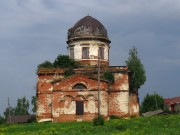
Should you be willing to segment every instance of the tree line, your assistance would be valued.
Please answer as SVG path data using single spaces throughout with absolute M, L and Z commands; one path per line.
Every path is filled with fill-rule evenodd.
M 4 116 L 1 116 L 0 114 L 0 124 L 5 122 L 7 119 L 9 115 L 28 115 L 29 113 L 29 107 L 30 103 L 29 102 L 26 98 L 25 96 L 21 98 L 19 98 L 17 99 L 17 103 L 15 107 L 8 106 L 5 110 L 4 112 Z M 36 96 L 32 96 L 31 99 L 32 108 L 32 112 L 35 113 L 36 111 Z

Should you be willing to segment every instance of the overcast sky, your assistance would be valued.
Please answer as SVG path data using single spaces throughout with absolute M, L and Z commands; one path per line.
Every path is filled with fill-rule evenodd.
M 152 94 L 154 90 L 165 98 L 170 97 L 180 96 L 180 13 L 180 0 L 111 0 L 107 1 L 101 0 L 77 0 L 73 1 L 67 0 L 1 0 L 0 3 L 0 114 L 2 114 L 7 106 L 7 98 L 10 97 L 10 103 L 13 108 L 16 104 L 16 100 L 25 96 L 30 101 L 32 95 L 35 95 L 35 87 L 37 80 L 36 69 L 37 71 L 37 65 L 46 60 L 52 61 L 56 58 L 58 54 L 67 54 L 67 46 L 66 42 L 67 38 L 67 30 L 75 24 L 80 19 L 89 14 L 100 21 L 107 29 L 110 40 L 112 41 L 110 45 L 110 65 L 120 66 L 124 66 L 128 56 L 129 50 L 134 46 L 138 49 L 138 53 L 142 63 L 144 64 L 147 76 L 147 80 L 144 86 L 139 90 L 140 100 L 148 93 Z

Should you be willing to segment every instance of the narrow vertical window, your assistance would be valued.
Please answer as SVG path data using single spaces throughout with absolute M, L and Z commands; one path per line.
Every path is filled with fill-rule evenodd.
M 104 59 L 104 48 L 103 47 L 99 47 L 99 49 L 98 54 L 101 59 Z
M 74 47 L 70 47 L 70 58 L 73 59 L 74 59 Z
M 89 47 L 82 47 L 82 59 L 89 59 Z
M 109 59 L 109 48 L 108 50 L 108 61 Z

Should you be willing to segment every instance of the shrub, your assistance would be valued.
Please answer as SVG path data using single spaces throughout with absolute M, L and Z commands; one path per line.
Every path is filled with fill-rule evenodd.
M 42 63 L 38 65 L 38 69 L 41 68 L 53 68 L 53 64 L 49 61 L 47 61 L 49 60 L 45 61 Z
M 141 104 L 141 108 L 140 109 L 141 113 L 146 113 L 144 112 L 152 111 L 160 109 L 163 109 L 164 100 L 163 97 L 156 93 L 152 94 L 146 94 L 146 95 L 143 100 Z
M 37 116 L 33 115 L 28 119 L 28 123 L 36 122 L 36 117 Z
M 5 122 L 5 118 L 4 117 L 0 115 L 0 124 L 6 123 Z
M 110 119 L 120 119 L 120 117 L 114 115 L 110 115 Z
M 93 125 L 96 126 L 100 126 L 104 125 L 105 121 L 104 117 L 101 115 L 99 115 L 93 119 Z
M 111 83 L 114 83 L 114 76 L 110 71 L 106 71 L 103 76 L 104 78 L 105 79 Z
M 74 68 L 70 68 L 70 69 L 65 70 L 64 74 L 66 75 L 64 76 L 69 76 L 75 74 L 74 70 L 72 69 Z
M 74 68 L 78 66 L 78 63 L 72 59 L 70 58 L 68 57 L 70 56 L 64 55 L 60 55 L 62 54 L 58 55 L 53 64 L 55 68 Z

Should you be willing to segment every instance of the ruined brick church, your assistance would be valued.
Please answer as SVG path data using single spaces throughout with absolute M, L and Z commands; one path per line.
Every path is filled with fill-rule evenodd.
M 139 111 L 138 94 L 131 93 L 129 90 L 129 75 L 128 67 L 124 66 L 109 66 L 109 52 L 111 40 L 108 37 L 107 31 L 103 24 L 96 19 L 90 16 L 86 16 L 79 20 L 73 27 L 68 30 L 67 45 L 68 53 L 70 58 L 73 59 L 81 64 L 81 66 L 74 69 L 75 74 L 69 76 L 65 76 L 64 71 L 65 73 L 65 68 L 40 68 L 37 73 L 38 77 L 37 88 L 37 121 L 41 122 L 44 121 L 51 121 L 55 122 L 68 121 L 90 121 L 99 114 L 103 115 L 107 119 L 112 115 L 123 117 L 135 116 L 139 115 Z M 112 83 L 100 77 L 107 71 L 112 73 L 114 77 L 114 82 Z

